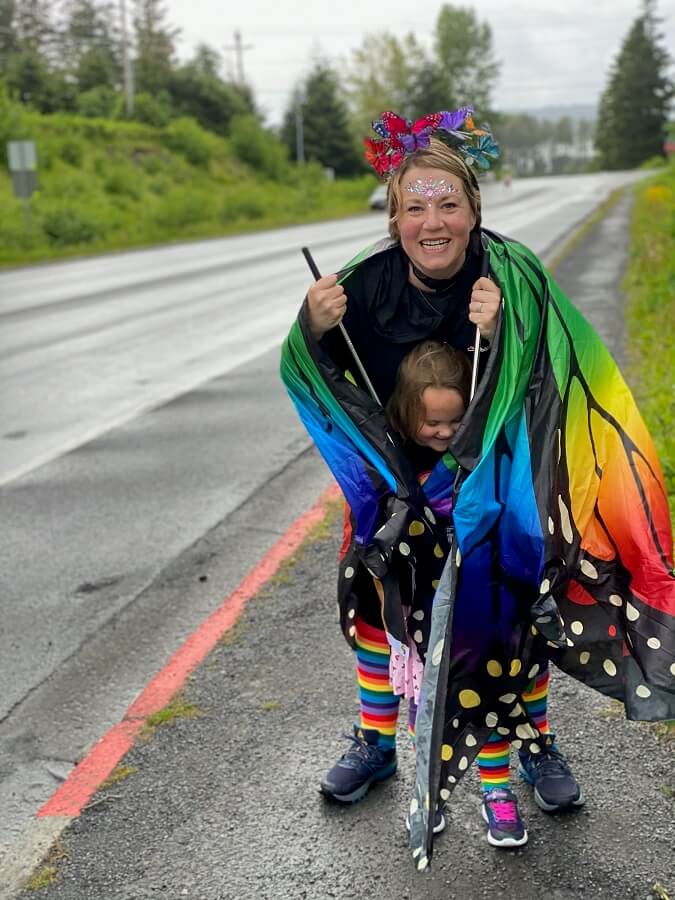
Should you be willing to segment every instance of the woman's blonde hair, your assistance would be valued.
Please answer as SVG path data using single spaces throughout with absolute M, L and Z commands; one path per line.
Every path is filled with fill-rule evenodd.
M 418 432 L 424 415 L 423 393 L 426 388 L 445 388 L 455 390 L 460 394 L 466 407 L 469 402 L 471 368 L 467 357 L 461 352 L 443 343 L 427 340 L 419 344 L 406 355 L 399 366 L 395 388 L 386 407 L 391 423 L 404 438 L 414 439 Z
M 401 239 L 398 227 L 398 218 L 403 199 L 402 181 L 407 173 L 414 167 L 440 169 L 461 180 L 467 198 L 476 221 L 474 227 L 479 227 L 481 223 L 481 200 L 479 187 L 475 174 L 458 153 L 436 138 L 431 138 L 429 147 L 417 150 L 405 157 L 399 168 L 393 173 L 388 184 L 387 197 L 390 236 L 396 240 Z

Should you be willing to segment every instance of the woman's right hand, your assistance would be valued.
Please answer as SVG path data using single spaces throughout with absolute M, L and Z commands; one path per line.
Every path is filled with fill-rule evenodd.
M 314 337 L 318 340 L 329 330 L 337 325 L 345 314 L 347 299 L 343 286 L 337 283 L 337 274 L 325 276 L 314 282 L 308 291 L 307 297 L 309 314 L 309 324 Z

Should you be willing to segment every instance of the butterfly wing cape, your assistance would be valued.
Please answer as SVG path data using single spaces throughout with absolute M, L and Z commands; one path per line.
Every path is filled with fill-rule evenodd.
M 672 566 L 672 537 L 663 478 L 650 436 L 615 363 L 592 328 L 561 291 L 534 254 L 523 245 L 488 232 L 491 276 L 501 285 L 504 304 L 486 371 L 450 449 L 423 488 L 418 484 L 380 407 L 329 360 L 308 329 L 305 305 L 282 348 L 281 374 L 301 417 L 345 494 L 354 524 L 351 547 L 341 565 L 339 589 L 343 627 L 349 640 L 359 573 L 377 577 L 389 643 L 405 652 L 409 630 L 426 664 L 417 724 L 417 781 L 410 809 L 411 845 L 418 869 L 426 867 L 433 851 L 432 808 L 445 802 L 493 729 L 523 749 L 539 752 L 545 743 L 519 698 L 548 657 L 573 677 L 624 703 L 628 718 L 651 721 L 675 717 L 675 583 Z M 454 492 L 451 535 L 438 525 L 433 511 Z M 349 297 L 349 273 L 371 253 L 387 251 L 381 243 L 350 264 L 342 274 Z M 401 612 L 402 601 L 411 610 L 407 619 Z

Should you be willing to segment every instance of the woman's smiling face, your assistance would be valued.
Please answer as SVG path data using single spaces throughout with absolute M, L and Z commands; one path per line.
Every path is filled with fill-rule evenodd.
M 431 277 L 440 279 L 452 277 L 463 265 L 471 231 L 476 221 L 460 178 L 452 175 L 442 169 L 416 167 L 405 174 L 402 184 L 402 198 L 398 221 L 401 245 L 406 254 L 418 268 Z

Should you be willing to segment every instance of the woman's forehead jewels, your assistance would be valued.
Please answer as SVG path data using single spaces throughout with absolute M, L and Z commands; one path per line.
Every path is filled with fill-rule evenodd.
M 418 178 L 413 181 L 408 182 L 405 188 L 406 192 L 420 195 L 429 200 L 448 194 L 459 194 L 460 192 L 453 184 L 445 179 Z

